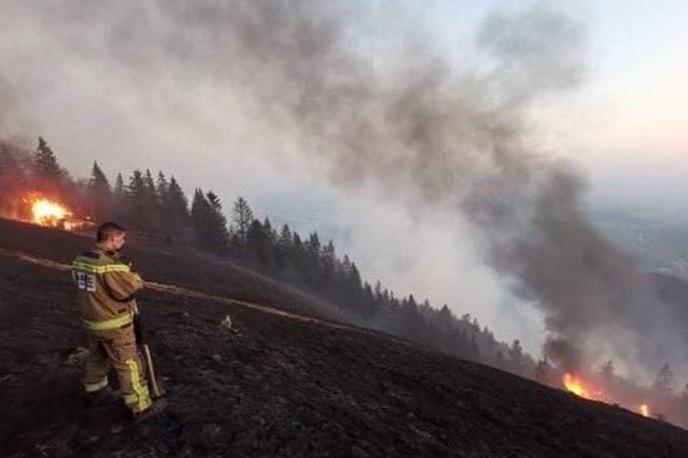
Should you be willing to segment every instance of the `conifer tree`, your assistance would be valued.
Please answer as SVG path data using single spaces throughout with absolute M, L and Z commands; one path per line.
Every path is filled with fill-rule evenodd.
M 88 184 L 88 190 L 89 212 L 94 221 L 102 222 L 109 218 L 112 212 L 113 201 L 113 195 L 111 187 L 106 176 L 96 161 L 94 161 L 90 178 Z
M 207 199 L 210 205 L 211 211 L 211 225 L 212 229 L 211 233 L 212 237 L 212 243 L 219 249 L 217 250 L 225 254 L 228 246 L 229 236 L 226 217 L 224 216 L 219 197 L 211 191 L 207 193 Z
M 270 240 L 268 234 L 268 229 L 255 218 L 247 230 L 247 239 L 246 246 L 249 257 L 249 262 L 257 266 L 268 273 L 274 269 L 274 258 L 272 257 Z
M 305 245 L 306 251 L 305 265 L 306 271 L 304 272 L 307 285 L 314 290 L 322 290 L 320 266 L 320 255 L 321 247 L 317 231 L 309 235 L 309 238 Z
M 295 279 L 302 284 L 304 283 L 304 273 L 306 269 L 305 264 L 305 249 L 300 236 L 297 232 L 293 232 L 290 254 L 291 264 L 292 265 Z
M 284 224 L 277 239 L 275 249 L 275 260 L 276 268 L 285 278 L 289 279 L 293 275 L 291 261 L 291 253 L 293 241 L 291 231 L 288 225 Z
M 39 144 L 34 154 L 32 169 L 34 177 L 37 181 L 36 185 L 43 189 L 53 192 L 60 192 L 66 184 L 66 177 L 65 173 L 59 165 L 56 157 L 53 151 L 43 138 L 39 136 Z
M 323 249 L 321 255 L 321 270 L 320 281 L 324 289 L 329 290 L 331 289 L 334 282 L 335 272 L 335 263 L 336 257 L 335 248 L 331 239 Z
M 106 176 L 101 169 L 96 161 L 94 161 L 91 176 L 89 180 L 89 185 L 92 191 L 100 194 L 109 196 L 112 192 L 112 190 L 108 180 Z
M 177 228 L 188 228 L 191 224 L 191 219 L 189 211 L 189 207 L 187 199 L 174 176 L 172 176 L 167 187 L 166 197 L 164 204 L 164 213 L 172 225 Z
M 674 376 L 669 364 L 665 363 L 658 371 L 653 386 L 654 390 L 661 394 L 665 395 L 669 395 L 673 393 L 675 387 Z
M 159 232 L 161 225 L 161 209 L 160 202 L 155 182 L 149 169 L 147 169 L 143 178 L 144 184 L 143 192 L 144 206 L 146 214 L 149 215 L 148 220 L 148 225 L 146 229 L 151 232 Z
M 272 223 L 268 217 L 265 217 L 263 223 L 262 222 L 264 232 L 268 242 L 269 250 L 272 252 L 271 255 L 274 259 L 274 249 L 276 245 L 278 237 L 276 230 L 272 227 Z
M 525 359 L 525 355 L 522 347 L 519 340 L 517 339 L 513 341 L 508 353 L 510 361 L 510 366 L 513 373 L 519 374 L 523 374 Z
M 125 188 L 123 177 L 121 173 L 117 173 L 116 181 L 114 189 L 114 194 L 115 198 L 120 199 L 124 199 L 126 196 L 126 186 Z
M 165 208 L 168 195 L 169 183 L 162 171 L 159 170 L 156 183 L 156 193 L 158 197 L 161 207 Z
M 227 253 L 229 238 L 229 234 L 226 224 L 226 219 L 223 214 L 219 198 L 216 194 L 209 192 L 205 196 L 200 188 L 195 190 L 191 213 L 192 224 L 196 237 L 196 242 L 202 249 L 224 255 Z
M 246 238 L 249 227 L 254 218 L 253 217 L 253 213 L 250 207 L 244 198 L 240 196 L 234 204 L 233 213 L 233 222 L 236 227 L 236 232 L 242 244 L 246 244 Z
M 129 225 L 129 216 L 128 212 L 129 206 L 127 191 L 122 174 L 118 173 L 116 177 L 113 191 L 112 210 L 113 219 L 121 224 Z
M 129 224 L 134 228 L 147 231 L 150 227 L 153 215 L 151 215 L 147 206 L 148 200 L 146 195 L 147 193 L 144 176 L 140 170 L 134 170 L 128 184 L 126 192 L 127 210 Z

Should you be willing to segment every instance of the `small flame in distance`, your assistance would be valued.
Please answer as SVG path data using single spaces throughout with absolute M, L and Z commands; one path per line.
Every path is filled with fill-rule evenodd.
M 649 411 L 649 407 L 647 404 L 643 404 L 641 405 L 640 406 L 640 413 L 645 417 L 649 417 L 650 412 Z

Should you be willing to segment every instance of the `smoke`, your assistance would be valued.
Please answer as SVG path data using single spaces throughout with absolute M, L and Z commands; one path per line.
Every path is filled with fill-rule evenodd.
M 191 2 L 178 0 L 140 3 L 123 1 L 94 5 L 88 2 L 14 4 L 2 25 L 8 30 L 32 30 L 50 40 L 39 40 L 45 59 L 29 63 L 16 48 L 3 43 L 3 69 L 0 74 L 1 100 L 12 100 L 11 108 L 0 110 L 0 130 L 12 134 L 25 134 L 27 129 L 58 129 L 76 137 L 94 134 L 104 143 L 115 142 L 125 149 L 145 152 L 150 142 L 174 150 L 197 148 L 199 162 L 209 161 L 208 148 L 230 137 L 235 148 L 259 148 L 276 168 L 291 161 L 345 190 L 366 189 L 421 220 L 447 214 L 443 221 L 465 245 L 476 243 L 485 263 L 502 277 L 516 295 L 544 312 L 549 338 L 544 350 L 549 357 L 568 367 L 598 355 L 653 367 L 658 355 L 665 355 L 678 338 L 656 310 L 633 260 L 606 241 L 592 226 L 581 207 L 585 184 L 572 165 L 547 157 L 531 144 L 529 115 L 539 102 L 576 88 L 585 78 L 587 43 L 586 25 L 545 5 L 488 16 L 475 41 L 480 56 L 473 65 L 450 60 L 429 29 L 397 18 L 410 14 L 395 2 L 321 1 L 236 0 Z M 37 115 L 47 97 L 51 106 L 67 111 L 78 99 L 83 123 L 73 128 L 73 120 Z M 124 138 L 107 129 L 110 124 L 126 125 L 131 133 Z M 98 106 L 102 93 L 108 94 L 108 107 Z M 73 140 L 75 149 L 87 151 L 86 145 Z M 80 83 L 60 88 L 62 80 Z

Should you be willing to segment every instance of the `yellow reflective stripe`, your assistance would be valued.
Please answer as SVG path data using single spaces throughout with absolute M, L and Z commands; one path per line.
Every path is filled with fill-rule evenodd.
M 132 322 L 132 312 L 127 312 L 113 319 L 101 321 L 90 321 L 82 318 L 82 322 L 87 329 L 94 330 L 106 330 L 115 329 L 128 324 Z
M 84 272 L 100 274 L 110 272 L 130 272 L 131 270 L 129 266 L 124 264 L 116 264 L 96 265 L 74 261 L 72 264 L 72 269 L 75 270 L 86 271 Z
M 92 383 L 84 382 L 84 387 L 86 392 L 89 393 L 99 391 L 104 388 L 108 386 L 108 379 L 106 375 L 100 382 Z
M 149 394 L 148 387 L 141 384 L 138 365 L 135 359 L 130 358 L 126 360 L 126 363 L 129 368 L 131 381 L 134 394 L 128 394 L 124 396 L 125 402 L 134 412 L 141 412 L 151 406 L 152 402 Z

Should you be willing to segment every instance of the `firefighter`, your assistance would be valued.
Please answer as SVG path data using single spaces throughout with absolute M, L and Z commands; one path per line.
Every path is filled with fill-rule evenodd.
M 76 257 L 72 264 L 72 275 L 77 288 L 77 302 L 83 326 L 87 332 L 90 353 L 85 363 L 84 386 L 89 404 L 109 403 L 118 397 L 109 385 L 108 374 L 111 367 L 116 370 L 121 394 L 134 419 L 148 417 L 156 412 L 146 381 L 145 368 L 138 353 L 133 323 L 134 317 L 138 312 L 134 294 L 143 288 L 144 282 L 120 254 L 120 250 L 125 243 L 126 231 L 119 225 L 109 222 L 98 227 L 96 244 L 89 250 Z

